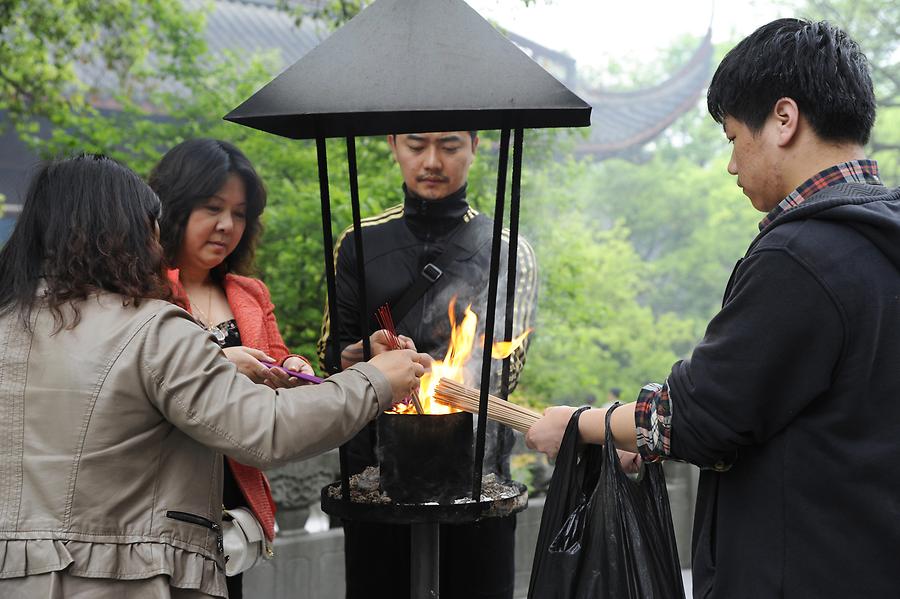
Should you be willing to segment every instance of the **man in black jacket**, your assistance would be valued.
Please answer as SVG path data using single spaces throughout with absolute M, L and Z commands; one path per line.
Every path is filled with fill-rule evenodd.
M 728 168 L 755 208 L 766 214 L 757 236 L 727 283 L 723 305 L 689 359 L 676 363 L 665 383 L 645 386 L 635 402 L 614 412 L 611 426 L 619 447 L 639 450 L 644 460 L 681 459 L 702 466 L 693 540 L 694 597 L 730 599 L 781 597 L 834 598 L 896 596 L 897 548 L 900 544 L 900 479 L 893 470 L 900 461 L 900 404 L 894 396 L 900 381 L 900 191 L 882 187 L 875 162 L 865 159 L 864 148 L 875 120 L 875 98 L 865 55 L 844 32 L 825 22 L 780 19 L 760 28 L 725 55 L 708 91 L 708 109 L 734 147 Z M 554 408 L 529 432 L 527 443 L 553 455 L 571 408 Z M 602 441 L 604 409 L 582 416 L 579 431 L 588 443 Z
M 362 222 L 362 231 L 369 330 L 379 329 L 373 314 L 386 302 L 394 311 L 397 332 L 413 340 L 418 350 L 443 360 L 450 338 L 448 311 L 452 298 L 456 322 L 460 322 L 469 303 L 483 323 L 486 308 L 493 221 L 472 208 L 466 199 L 468 173 L 476 154 L 479 139 L 475 130 L 394 135 L 387 138 L 403 176 L 404 203 Z M 442 525 L 440 533 L 440 594 L 443 599 L 511 599 L 513 593 L 515 515 L 463 525 Z M 410 526 L 344 522 L 347 599 L 370 597 L 409 598 L 410 532 Z M 331 372 L 362 360 L 356 254 L 353 230 L 349 229 L 339 238 L 335 250 L 339 331 L 332 331 L 327 307 L 318 352 L 324 367 Z M 535 256 L 529 245 L 520 238 L 517 248 L 516 300 L 513 331 L 516 336 L 531 325 L 537 286 Z M 509 478 L 509 459 L 514 440 L 512 430 L 489 421 L 486 434 L 484 472 Z M 357 472 L 376 464 L 374 427 L 370 426 L 349 443 L 350 471 Z M 495 340 L 503 339 L 506 289 L 504 265 L 499 294 Z M 524 361 L 527 342 L 512 354 L 509 389 L 514 388 Z M 494 369 L 491 393 L 501 393 L 500 370 Z M 337 336 L 341 350 L 340 357 L 329 353 L 331 335 Z M 507 264 L 508 239 L 504 236 L 501 264 Z M 474 373 L 480 373 L 480 352 L 473 357 Z M 404 304 L 410 308 L 403 314 L 396 313 Z M 479 377 L 467 382 L 477 387 Z

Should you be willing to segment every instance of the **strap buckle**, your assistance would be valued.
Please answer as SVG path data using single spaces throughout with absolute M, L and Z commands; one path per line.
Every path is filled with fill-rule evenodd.
M 428 263 L 422 268 L 421 275 L 431 283 L 435 283 L 443 274 L 443 271 L 432 263 Z

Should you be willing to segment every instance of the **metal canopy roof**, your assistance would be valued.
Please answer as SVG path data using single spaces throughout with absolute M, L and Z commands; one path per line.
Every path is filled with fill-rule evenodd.
M 590 125 L 590 106 L 553 77 L 496 30 L 462 0 L 377 0 L 225 117 L 229 121 L 294 139 L 375 135 L 404 132 L 517 128 L 571 127 Z

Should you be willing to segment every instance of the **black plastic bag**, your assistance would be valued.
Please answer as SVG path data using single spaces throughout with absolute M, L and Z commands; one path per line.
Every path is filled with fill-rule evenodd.
M 587 446 L 584 452 L 578 452 L 578 419 L 586 407 L 578 410 L 571 417 L 561 443 L 544 505 L 530 581 L 528 599 L 569 599 L 573 597 L 582 554 L 582 540 L 585 524 L 589 516 L 590 498 L 599 478 L 602 461 L 602 446 Z
M 529 588 L 529 599 L 685 599 L 663 470 L 660 464 L 644 464 L 636 481 L 622 472 L 615 446 L 609 431 L 610 416 L 617 404 L 606 413 L 606 442 L 604 446 L 588 446 L 579 452 L 577 427 L 581 409 L 572 416 L 562 442 L 544 508 Z

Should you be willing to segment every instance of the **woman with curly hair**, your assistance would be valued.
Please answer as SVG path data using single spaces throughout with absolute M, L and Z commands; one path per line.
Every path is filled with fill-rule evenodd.
M 381 411 L 414 389 L 430 358 L 410 350 L 386 351 L 317 385 L 277 390 L 253 383 L 223 356 L 215 342 L 186 312 L 168 300 L 172 292 L 162 269 L 162 249 L 158 241 L 160 206 L 157 196 L 131 170 L 103 156 L 83 156 L 43 165 L 31 182 L 19 221 L 0 255 L 0 597 L 183 598 L 227 597 L 222 546 L 222 454 L 259 469 L 314 455 L 345 442 Z

